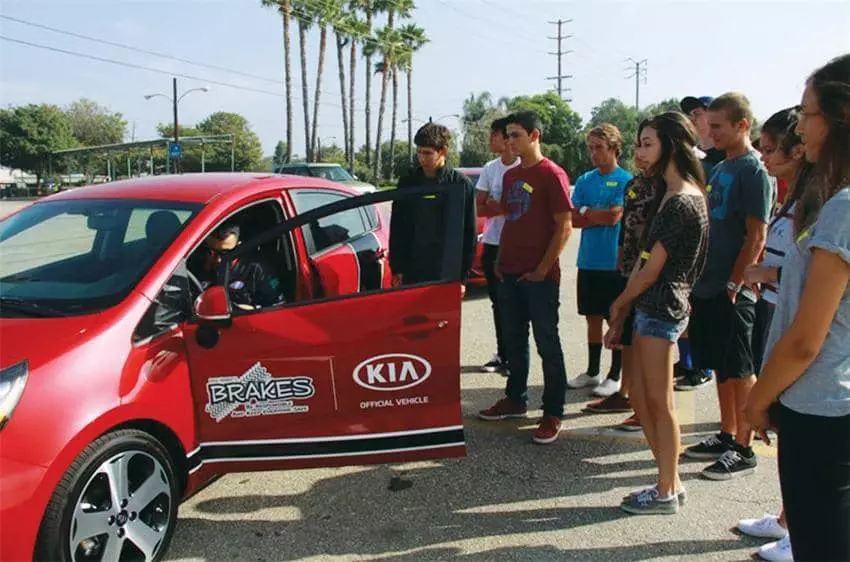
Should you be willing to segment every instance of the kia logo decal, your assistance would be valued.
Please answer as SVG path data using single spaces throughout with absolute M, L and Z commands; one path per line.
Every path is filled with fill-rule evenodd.
M 372 357 L 360 363 L 353 371 L 353 379 L 359 386 L 371 390 L 389 392 L 412 388 L 422 383 L 431 375 L 432 367 L 428 361 L 416 355 L 396 353 L 392 353 Z

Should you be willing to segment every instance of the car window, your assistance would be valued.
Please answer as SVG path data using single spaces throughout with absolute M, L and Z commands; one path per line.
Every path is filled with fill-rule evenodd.
M 150 209 L 136 208 L 131 211 L 126 232 L 124 238 L 124 243 L 140 240 L 146 237 L 146 226 L 151 215 L 157 211 L 156 209 Z M 185 222 L 191 215 L 191 211 L 176 211 L 174 212 L 181 224 Z
M 323 218 L 303 230 L 309 253 L 313 254 L 321 252 L 330 247 L 347 241 L 363 234 L 371 229 L 359 208 L 355 208 Z M 303 213 L 321 206 L 344 199 L 346 195 L 325 191 L 299 190 L 291 190 L 290 192 L 298 214 Z
M 119 303 L 141 279 L 202 206 L 197 204 L 123 199 L 51 200 L 34 204 L 0 222 L 0 294 L 4 298 L 26 301 L 59 310 L 68 314 L 95 312 Z M 131 225 L 131 219 L 145 221 L 142 227 Z M 138 237 L 139 227 L 144 236 Z
M 279 172 L 283 174 L 295 175 L 306 176 L 311 176 L 310 172 L 306 166 L 288 166 L 280 168 Z
M 330 181 L 343 182 L 353 181 L 353 177 L 343 168 L 340 166 L 314 166 L 311 170 L 313 176 L 323 178 Z

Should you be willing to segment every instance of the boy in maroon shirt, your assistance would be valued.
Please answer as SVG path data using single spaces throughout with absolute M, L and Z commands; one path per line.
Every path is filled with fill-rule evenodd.
M 501 237 L 496 269 L 502 280 L 499 287 L 499 297 L 509 374 L 504 398 L 490 408 L 479 412 L 479 417 L 487 421 L 526 417 L 529 359 L 528 325 L 532 325 L 536 346 L 542 360 L 544 379 L 543 416 L 533 436 L 535 442 L 543 444 L 555 441 L 561 429 L 566 390 L 566 371 L 558 328 L 560 276 L 559 257 L 571 233 L 571 203 L 569 178 L 563 169 L 541 154 L 540 143 L 542 124 L 538 115 L 530 110 L 509 115 L 507 129 L 509 146 L 521 158 L 521 164 L 505 173 L 500 204 L 506 218 Z

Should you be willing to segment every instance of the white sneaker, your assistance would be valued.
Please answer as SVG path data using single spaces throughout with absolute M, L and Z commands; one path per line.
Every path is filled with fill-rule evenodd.
M 794 561 L 790 537 L 786 536 L 778 541 L 766 544 L 759 549 L 758 553 L 759 557 L 770 562 L 792 562 Z
M 594 377 L 590 376 L 583 372 L 582 374 L 571 380 L 567 380 L 567 387 L 575 389 L 591 386 L 599 386 L 603 381 L 603 377 L 601 374 Z
M 770 514 L 766 514 L 760 519 L 745 519 L 738 522 L 737 528 L 743 533 L 747 535 L 760 538 L 779 539 L 785 538 L 788 534 L 787 529 L 778 524 L 778 517 Z
M 615 381 L 610 379 L 606 379 L 606 380 L 594 388 L 592 392 L 594 395 L 602 397 L 608 397 L 620 391 L 621 385 L 621 381 L 619 380 Z

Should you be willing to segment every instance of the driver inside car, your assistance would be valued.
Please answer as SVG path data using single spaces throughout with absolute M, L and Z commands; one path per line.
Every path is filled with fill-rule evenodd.
M 261 264 L 247 256 L 231 260 L 228 290 L 231 301 L 238 308 L 244 310 L 253 310 L 282 303 L 283 296 L 278 288 L 278 281 L 266 274 Z M 222 283 L 221 261 L 223 253 L 233 250 L 240 244 L 240 226 L 234 223 L 224 223 L 211 233 L 200 247 L 192 255 L 188 261 L 188 268 L 197 278 L 203 289 Z

